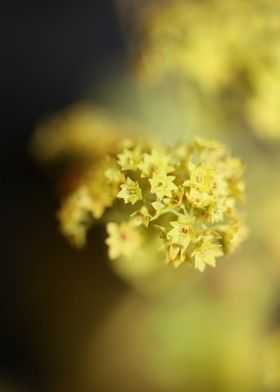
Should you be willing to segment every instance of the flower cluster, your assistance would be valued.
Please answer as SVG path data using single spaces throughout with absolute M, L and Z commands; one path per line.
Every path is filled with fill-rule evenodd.
M 208 108 L 215 97 L 223 104 L 226 96 L 231 97 L 227 101 L 228 109 L 227 114 L 231 113 L 236 107 L 253 130 L 261 137 L 280 139 L 280 116 L 277 104 L 280 99 L 280 3 L 273 0 L 257 0 L 253 2 L 240 0 L 231 1 L 215 0 L 196 1 L 192 0 L 178 0 L 167 3 L 155 2 L 155 6 L 147 9 L 139 23 L 140 39 L 142 43 L 141 56 L 138 66 L 141 75 L 153 81 L 157 81 L 171 75 L 178 75 L 188 83 L 188 88 L 198 90 L 201 97 L 208 97 Z
M 101 220 L 107 224 L 108 237 L 106 242 L 109 247 L 109 257 L 113 260 L 122 256 L 131 257 L 153 241 L 157 247 L 159 238 L 161 245 L 158 251 L 159 257 L 166 255 L 166 261 L 176 267 L 185 261 L 202 272 L 206 265 L 215 266 L 217 257 L 233 252 L 246 235 L 245 225 L 237 209 L 237 202 L 244 199 L 244 185 L 242 178 L 244 169 L 240 160 L 231 156 L 224 146 L 216 142 L 197 138 L 193 143 L 180 143 L 174 147 L 158 144 L 149 144 L 130 141 L 124 143 L 123 149 L 116 155 L 106 158 L 99 166 L 99 170 L 88 174 L 78 189 L 64 201 L 59 214 L 63 232 L 79 245 L 83 245 L 89 221 Z

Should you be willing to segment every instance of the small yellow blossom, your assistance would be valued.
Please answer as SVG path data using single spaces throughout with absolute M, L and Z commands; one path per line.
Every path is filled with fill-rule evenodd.
M 216 223 L 221 221 L 224 219 L 224 215 L 226 211 L 227 206 L 226 203 L 226 199 L 224 198 L 218 198 L 216 202 L 209 207 L 208 212 L 209 221 L 212 223 Z
M 154 149 L 149 153 L 145 153 L 143 156 L 143 161 L 140 163 L 139 167 L 142 172 L 142 176 L 145 177 L 149 177 L 156 172 L 160 171 L 164 171 L 165 173 L 169 173 L 173 171 L 174 169 L 170 164 L 170 155 L 166 152 L 162 150 L 158 150 Z
M 214 168 L 215 167 L 211 167 L 204 164 L 201 165 L 196 167 L 195 165 L 191 164 L 190 166 L 190 170 L 191 174 L 190 179 L 185 181 L 183 184 L 185 186 L 191 187 L 195 189 L 200 192 L 209 192 L 215 189 L 216 185 L 215 176 L 216 172 Z
M 134 221 L 124 222 L 119 224 L 115 223 L 107 223 L 107 231 L 110 236 L 106 239 L 106 243 L 109 248 L 109 255 L 110 259 L 114 260 L 121 256 L 124 256 L 129 258 L 133 256 L 140 248 L 142 243 L 142 237 L 139 231 L 135 226 Z
M 137 181 L 135 182 L 128 177 L 127 178 L 125 183 L 121 185 L 121 190 L 117 195 L 117 197 L 123 199 L 124 199 L 125 204 L 130 203 L 134 205 L 137 201 L 142 199 L 142 194 L 141 189 Z
M 118 159 L 118 163 L 120 166 L 122 170 L 129 170 L 134 171 L 138 169 L 141 162 L 142 158 L 141 150 L 137 147 L 131 150 L 127 149 L 117 155 Z
M 153 176 L 149 181 L 151 186 L 151 193 L 155 194 L 159 200 L 162 200 L 165 196 L 170 197 L 172 197 L 172 192 L 177 190 L 177 186 L 174 183 L 175 176 L 170 176 L 166 174 L 166 173 L 162 171 L 163 172 L 155 173 Z
M 175 208 L 181 206 L 183 202 L 183 200 L 185 193 L 183 187 L 178 187 L 178 189 L 174 192 L 173 193 L 171 198 L 164 198 L 163 201 L 166 205 L 167 207 L 171 208 Z
M 170 222 L 170 224 L 173 228 L 168 232 L 167 233 L 167 237 L 171 244 L 179 245 L 185 249 L 189 246 L 190 243 L 193 238 L 193 232 L 194 218 L 188 220 L 183 218 L 176 221 Z
M 221 245 L 213 243 L 209 241 L 205 241 L 193 251 L 192 256 L 194 259 L 195 264 L 195 268 L 202 272 L 203 272 L 207 264 L 208 265 L 214 267 L 216 266 L 216 258 L 222 256 L 223 254 L 222 248 Z
M 184 247 L 176 245 L 171 244 L 167 246 L 167 263 L 171 262 L 174 266 L 176 268 L 177 268 L 183 263 L 186 261 L 186 250 Z
M 192 188 L 188 194 L 187 192 L 187 197 L 188 199 L 194 207 L 200 209 L 204 209 L 211 205 L 215 200 L 214 199 L 213 195 L 209 194 L 209 193 L 197 191 L 197 190 Z
M 133 217 L 137 223 L 137 224 L 141 225 L 142 224 L 147 227 L 148 227 L 150 221 L 152 217 L 152 216 L 149 212 L 147 208 L 148 207 L 143 206 L 141 209 L 131 214 L 131 217 Z

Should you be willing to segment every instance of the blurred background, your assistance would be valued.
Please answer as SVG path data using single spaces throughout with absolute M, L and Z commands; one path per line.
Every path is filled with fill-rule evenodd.
M 0 145 L 2 212 L 0 295 L 0 391 L 149 391 L 153 392 L 214 391 L 233 392 L 280 391 L 280 310 L 279 292 L 280 264 L 280 125 L 279 117 L 280 97 L 280 10 L 278 2 L 257 0 L 249 4 L 240 0 L 229 6 L 221 0 L 181 1 L 97 0 L 26 2 L 2 0 L 0 5 L 1 33 L 1 141 Z M 117 269 L 107 260 L 103 228 L 98 226 L 91 229 L 86 249 L 74 250 L 59 233 L 56 212 L 61 191 L 61 158 L 92 154 L 91 143 L 95 154 L 105 154 L 108 144 L 102 141 L 104 128 L 111 143 L 129 133 L 154 137 L 173 143 L 182 138 L 190 140 L 195 136 L 213 137 L 229 145 L 235 155 L 241 157 L 246 166 L 247 200 L 245 207 L 250 235 L 237 253 L 223 261 L 214 269 L 201 274 L 186 267 L 144 275 L 124 265 Z
M 126 66 L 126 52 L 115 8 L 111 1 L 43 1 L 39 3 L 31 0 L 26 2 L 5 0 L 0 5 L 1 24 L 3 33 L 1 37 L 1 64 L 0 68 L 1 88 L 1 204 L 2 208 L 1 261 L 0 285 L 1 289 L 0 364 L 3 390 L 10 390 L 9 385 L 17 390 L 59 390 L 63 391 L 78 390 L 83 391 L 83 387 L 75 387 L 74 377 L 77 372 L 80 347 L 83 339 L 95 329 L 98 322 L 125 287 L 111 272 L 106 263 L 92 263 L 92 249 L 81 253 L 73 250 L 58 233 L 55 215 L 57 204 L 53 185 L 37 166 L 31 156 L 29 146 L 31 137 L 39 119 L 78 101 L 88 93 L 90 85 L 97 89 L 105 82 L 109 71 L 122 73 Z M 70 386 L 55 386 L 69 382 L 66 375 L 71 375 Z

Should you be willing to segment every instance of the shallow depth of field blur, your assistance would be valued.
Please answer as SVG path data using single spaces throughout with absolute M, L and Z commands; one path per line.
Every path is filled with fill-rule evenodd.
M 280 392 L 280 3 L 276 0 L 233 1 L 217 0 L 124 0 L 92 2 L 83 0 L 78 2 L 46 2 L 41 8 L 32 0 L 26 9 L 17 1 L 2 6 L 7 30 L 6 57 L 1 75 L 6 96 L 3 102 L 3 143 L 1 147 L 4 207 L 3 261 L 1 267 L 1 310 L 4 320 L 0 329 L 0 381 L 0 391 L 120 391 L 183 392 L 187 391 L 244 392 Z M 60 233 L 56 215 L 63 195 L 73 186 L 82 166 L 113 151 L 120 141 L 128 137 L 155 139 L 172 144 L 182 140 L 190 141 L 196 136 L 214 139 L 227 145 L 245 163 L 246 201 L 242 207 L 250 234 L 234 254 L 219 259 L 215 268 L 208 267 L 203 273 L 184 264 L 177 269 L 168 267 L 152 268 L 153 256 L 148 250 L 140 264 L 108 260 L 104 226 L 98 224 L 90 230 L 85 248 L 78 250 L 72 247 Z

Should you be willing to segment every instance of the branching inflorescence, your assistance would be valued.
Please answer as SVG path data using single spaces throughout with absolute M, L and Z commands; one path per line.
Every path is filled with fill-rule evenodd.
M 176 267 L 185 262 L 203 272 L 206 265 L 215 266 L 217 257 L 233 252 L 246 235 L 246 227 L 237 208 L 238 202 L 244 200 L 244 183 L 242 179 L 244 168 L 240 160 L 231 156 L 228 150 L 222 145 L 216 142 L 197 138 L 193 143 L 180 143 L 172 148 L 162 144 L 126 141 L 121 151 L 102 160 L 86 174 L 80 184 L 64 201 L 58 215 L 62 231 L 76 246 L 81 247 L 85 244 L 87 230 L 97 221 L 105 222 L 108 236 L 106 240 L 109 250 L 109 258 L 114 259 L 121 257 L 131 258 L 144 248 L 153 245 L 157 248 L 159 257 L 166 257 L 167 263 L 171 263 Z

